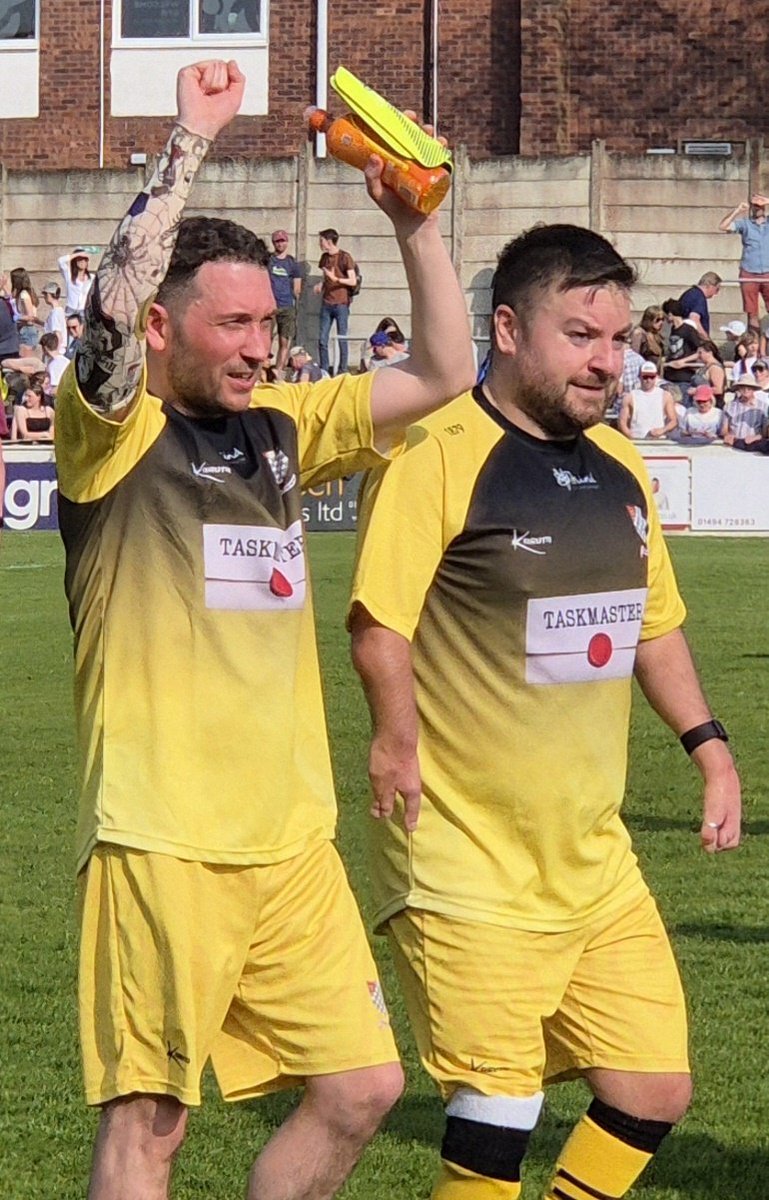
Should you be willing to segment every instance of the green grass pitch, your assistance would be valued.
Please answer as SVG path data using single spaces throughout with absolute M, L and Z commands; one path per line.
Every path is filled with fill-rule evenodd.
M 746 838 L 739 852 L 711 860 L 698 851 L 699 777 L 673 738 L 638 698 L 634 711 L 626 819 L 673 936 L 690 1000 L 696 1093 L 692 1110 L 633 1193 L 640 1200 L 764 1200 L 769 1159 L 769 1020 L 767 1016 L 769 929 L 769 814 L 768 625 L 769 541 L 757 539 L 676 539 L 670 544 L 690 612 L 688 630 L 714 710 L 730 729 L 745 788 Z M 81 1098 L 74 1004 L 76 951 L 72 850 L 75 805 L 70 686 L 70 638 L 62 590 L 62 552 L 55 534 L 6 534 L 0 548 L 2 751 L 0 755 L 0 922 L 0 1193 L 8 1200 L 76 1200 L 84 1196 L 94 1119 Z M 353 551 L 353 535 L 321 534 L 311 540 L 321 650 L 341 812 L 339 841 L 359 897 L 366 911 L 367 711 L 350 667 L 343 617 Z M 428 1196 L 442 1128 L 441 1108 L 417 1062 L 383 942 L 375 942 L 408 1075 L 406 1095 L 342 1194 L 350 1200 L 416 1200 Z M 204 1107 L 194 1114 L 175 1174 L 176 1200 L 229 1200 L 242 1195 L 249 1161 L 294 1101 L 288 1095 L 254 1104 L 224 1106 L 209 1078 Z M 552 1089 L 527 1161 L 524 1198 L 540 1196 L 556 1151 L 586 1100 L 579 1084 Z

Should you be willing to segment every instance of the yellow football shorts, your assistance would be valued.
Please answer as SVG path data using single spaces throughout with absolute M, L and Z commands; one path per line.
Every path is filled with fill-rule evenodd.
M 543 1083 L 575 1076 L 593 1067 L 642 1072 L 688 1072 L 686 1011 L 680 979 L 670 944 L 653 899 L 648 894 L 631 906 L 580 930 L 548 933 L 511 929 L 410 908 L 390 919 L 388 927 L 396 964 L 422 1061 L 446 1099 L 461 1085 L 489 1095 L 531 1096 Z
M 241 867 L 191 862 L 111 845 L 99 845 L 81 876 L 80 1025 L 87 1102 L 95 1105 L 132 1092 L 170 1094 L 189 1105 L 200 1104 L 200 1075 L 210 1056 L 225 1100 L 242 1099 L 300 1083 L 304 1078 L 393 1062 L 398 1058 L 373 958 L 341 861 L 332 844 L 321 841 L 291 860 L 272 865 Z

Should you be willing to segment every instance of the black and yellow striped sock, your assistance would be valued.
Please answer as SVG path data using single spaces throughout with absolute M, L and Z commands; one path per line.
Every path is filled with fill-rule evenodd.
M 432 1200 L 518 1200 L 521 1192 L 521 1185 L 519 1181 L 506 1181 L 478 1175 L 467 1169 L 443 1160 L 441 1170 L 432 1193 Z
M 624 1196 L 643 1171 L 671 1127 L 668 1123 L 631 1117 L 595 1099 L 587 1113 L 575 1128 L 559 1156 L 555 1174 L 544 1200 L 616 1200 Z

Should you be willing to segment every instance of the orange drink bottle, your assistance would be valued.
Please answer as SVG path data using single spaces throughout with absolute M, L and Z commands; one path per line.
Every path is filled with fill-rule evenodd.
M 336 158 L 363 171 L 373 153 L 384 161 L 382 181 L 410 207 L 424 214 L 429 214 L 440 204 L 450 187 L 451 173 L 444 167 L 425 167 L 411 159 L 396 154 L 380 140 L 376 133 L 356 114 L 350 113 L 334 119 L 324 109 L 309 110 L 307 119 L 311 130 L 325 134 L 329 151 Z

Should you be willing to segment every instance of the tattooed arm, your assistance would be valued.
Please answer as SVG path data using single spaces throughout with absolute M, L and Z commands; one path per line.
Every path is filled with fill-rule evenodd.
M 121 421 L 127 416 L 139 385 L 144 359 L 141 319 L 166 272 L 174 245 L 176 228 L 198 169 L 214 137 L 232 119 L 240 107 L 245 81 L 235 62 L 207 61 L 181 69 L 177 82 L 178 117 L 154 173 L 117 228 L 103 256 L 86 304 L 84 336 L 75 361 L 79 388 L 94 409 L 111 420 Z

